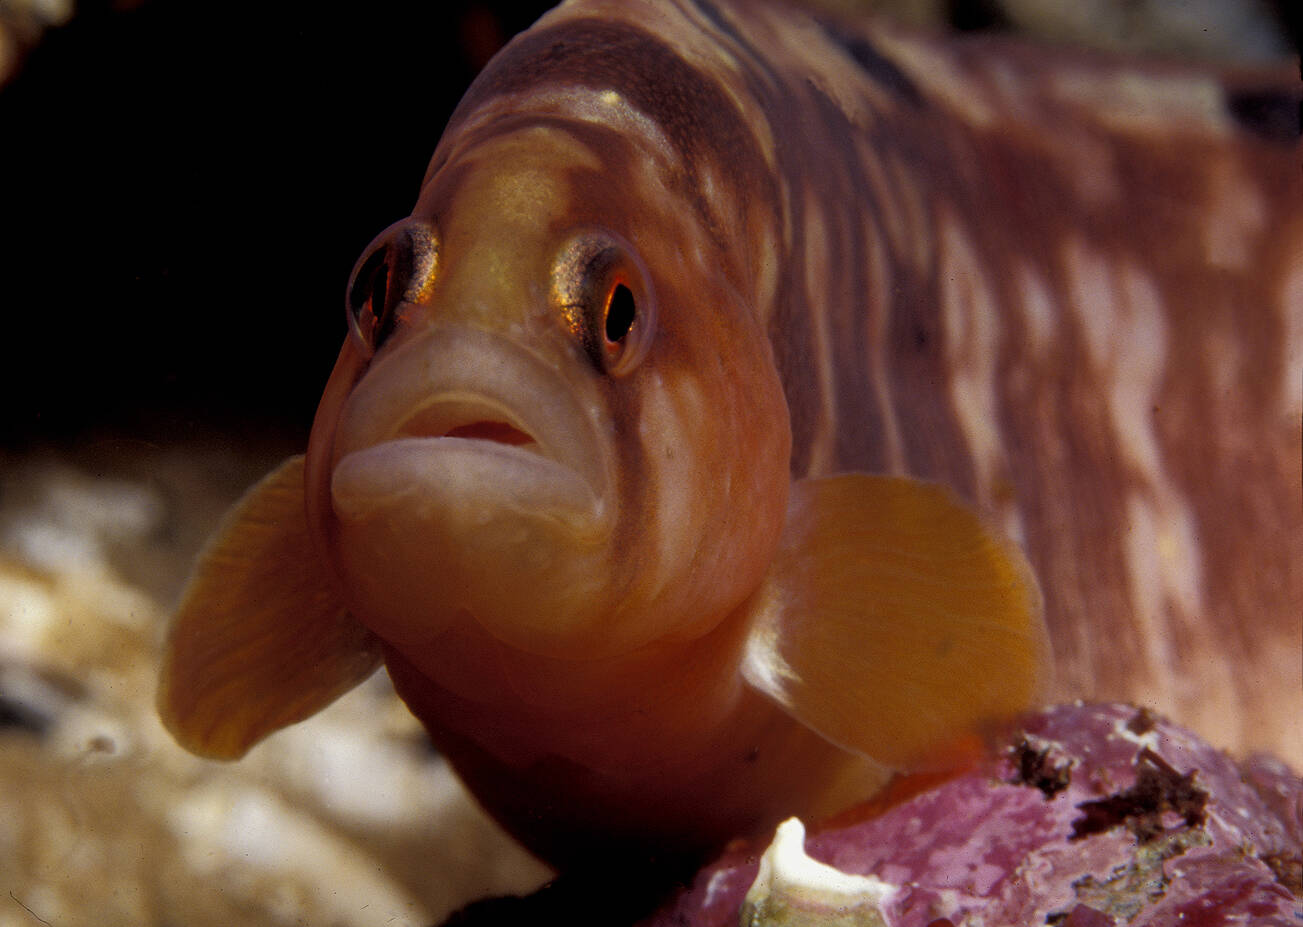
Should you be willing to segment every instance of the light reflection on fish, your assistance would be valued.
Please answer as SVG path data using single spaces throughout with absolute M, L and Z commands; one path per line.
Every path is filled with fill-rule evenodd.
M 888 769 L 944 765 L 968 734 L 1041 698 L 1050 663 L 1036 582 L 1008 534 L 1023 544 L 1042 583 L 1062 694 L 1135 697 L 1222 732 L 1221 742 L 1290 744 L 1289 689 L 1299 674 L 1278 654 L 1299 644 L 1303 302 L 1296 85 L 1226 85 L 1192 72 L 1041 51 L 1003 40 L 934 40 L 881 24 L 845 25 L 773 4 L 577 2 L 555 10 L 501 52 L 472 86 L 437 149 L 412 216 L 384 232 L 360 259 L 347 293 L 351 330 L 318 410 L 309 449 L 249 492 L 205 555 L 173 625 L 160 695 L 161 714 L 182 743 L 203 754 L 234 758 L 267 733 L 311 714 L 385 662 L 401 695 L 485 806 L 529 847 L 554 863 L 637 846 L 700 852 L 794 813 L 817 818 L 868 794 Z

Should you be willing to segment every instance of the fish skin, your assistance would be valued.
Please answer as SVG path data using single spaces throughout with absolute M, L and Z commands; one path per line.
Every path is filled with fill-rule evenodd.
M 496 106 L 567 88 L 616 86 L 667 135 L 706 230 L 753 229 L 735 245 L 750 263 L 738 277 L 765 281 L 755 311 L 766 321 L 788 403 L 794 477 L 857 470 L 922 476 L 949 484 L 1024 544 L 1045 592 L 1061 698 L 1126 699 L 1155 706 L 1233 750 L 1271 749 L 1303 764 L 1303 476 L 1303 207 L 1297 62 L 1266 70 L 1215 69 L 1045 48 L 1001 37 L 935 38 L 880 23 L 816 20 L 786 5 L 695 2 L 656 7 L 569 3 L 512 43 L 470 90 L 448 129 L 452 137 Z M 750 207 L 745 217 L 718 218 L 705 191 L 727 186 Z M 684 100 L 713 112 L 705 121 Z
M 651 13 L 569 5 L 504 54 L 518 63 L 572 35 L 587 42 L 624 24 L 621 58 L 631 60 L 649 32 L 669 37 L 695 67 L 691 94 L 739 101 L 736 123 L 722 118 L 691 145 L 690 179 L 732 170 L 753 205 L 769 201 L 771 212 L 744 250 L 765 274 L 763 255 L 783 269 L 758 311 L 767 321 L 792 420 L 794 476 L 861 470 L 922 476 L 948 483 L 1022 542 L 1043 585 L 1061 698 L 1129 699 L 1159 708 L 1232 750 L 1270 749 L 1303 763 L 1303 493 L 1303 398 L 1302 185 L 1298 62 L 1265 71 L 1225 71 L 1042 48 L 1001 37 L 933 38 L 883 24 L 815 23 L 787 6 L 690 2 Z M 454 128 L 498 95 L 588 80 L 602 54 L 594 50 L 580 65 L 497 70 L 471 89 Z M 653 49 L 656 74 L 671 73 Z M 687 119 L 671 136 L 691 135 Z
M 1227 85 L 1200 71 L 1046 52 L 1004 40 L 938 40 L 880 24 L 833 23 L 778 4 L 685 3 L 568 3 L 511 43 L 473 84 L 435 153 L 408 230 L 438 235 L 438 271 L 403 281 L 392 332 L 371 358 L 365 334 L 346 343 L 319 410 L 306 463 L 307 520 L 352 612 L 381 637 L 395 686 L 484 803 L 537 853 L 561 863 L 632 842 L 705 848 L 780 813 L 766 801 L 828 811 L 881 778 L 814 733 L 798 708 L 789 717 L 734 671 L 746 646 L 748 598 L 781 542 L 788 482 L 863 470 L 941 481 L 1024 545 L 1045 594 L 1060 696 L 1131 697 L 1188 721 L 1227 747 L 1271 746 L 1297 759 L 1301 667 L 1282 655 L 1301 651 L 1303 500 L 1299 477 L 1303 227 L 1298 212 L 1297 136 L 1242 118 L 1244 93 L 1296 94 L 1287 78 Z M 422 638 L 423 591 L 401 588 L 412 571 L 386 532 L 417 538 L 420 500 L 386 501 L 375 533 L 341 524 L 331 476 L 360 440 L 348 414 L 383 371 L 409 370 L 433 331 L 455 323 L 526 344 L 576 398 L 558 417 L 588 418 L 594 454 L 590 485 L 616 488 L 619 504 L 590 512 L 626 556 L 575 572 L 569 590 L 601 574 L 618 593 L 591 610 L 612 620 L 574 640 L 548 623 L 448 624 Z M 603 358 L 536 307 L 551 252 L 531 247 L 558 227 L 612 229 L 653 275 L 662 309 L 698 298 L 713 314 L 661 312 L 652 351 L 627 388 L 584 367 Z M 692 525 L 710 522 L 730 530 L 681 561 Z M 713 599 L 690 621 L 679 601 L 706 588 Z M 624 713 L 608 706 L 613 684 L 634 694 Z M 677 616 L 671 628 L 635 621 L 649 610 Z M 707 449 L 687 466 L 669 463 L 682 447 Z M 688 768 L 721 736 L 714 766 Z M 547 570 L 537 573 L 539 601 L 552 602 Z M 495 467 L 529 464 L 503 451 Z M 747 774 L 756 750 L 772 760 Z M 493 611 L 494 598 L 459 605 Z M 511 569 L 534 569 L 523 552 Z

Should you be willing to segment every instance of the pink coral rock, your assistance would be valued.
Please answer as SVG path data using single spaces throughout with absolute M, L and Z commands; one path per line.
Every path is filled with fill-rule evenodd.
M 801 910 L 793 924 L 881 923 L 890 927 L 956 927 L 999 924 L 1080 927 L 1127 924 L 1137 927 L 1209 927 L 1234 924 L 1303 925 L 1303 780 L 1283 765 L 1264 756 L 1237 763 L 1181 727 L 1127 705 L 1067 705 L 1029 719 L 999 754 L 981 766 L 914 796 L 865 821 L 816 832 L 804 845 L 809 857 L 850 875 L 871 876 L 879 886 L 870 920 L 846 920 L 847 905 L 816 911 L 822 893 L 814 889 L 811 904 L 786 904 L 763 898 L 772 876 L 747 895 L 756 880 L 762 847 L 737 848 L 701 872 L 692 886 L 646 922 L 643 927 L 735 927 L 739 922 L 787 927 L 789 921 L 763 912 Z

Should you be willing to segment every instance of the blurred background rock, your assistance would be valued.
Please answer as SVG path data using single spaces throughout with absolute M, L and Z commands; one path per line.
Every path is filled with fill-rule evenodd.
M 302 450 L 316 401 L 344 334 L 342 294 L 353 260 L 374 234 L 408 210 L 443 125 L 474 73 L 507 37 L 532 22 L 547 3 L 269 3 L 240 9 L 206 0 L 0 0 L 0 333 L 0 859 L 0 925 L 430 924 L 471 897 L 530 889 L 548 874 L 509 842 L 468 801 L 380 675 L 322 715 L 262 745 L 239 765 L 201 762 L 176 748 L 154 719 L 153 680 L 165 616 L 203 539 L 238 493 L 285 455 Z M 898 2 L 901 16 L 954 28 L 1030 29 L 1052 40 L 1224 60 L 1273 60 L 1294 47 L 1299 8 L 1293 1 L 1224 3 L 1213 0 L 1101 0 L 1075 5 L 1030 0 Z

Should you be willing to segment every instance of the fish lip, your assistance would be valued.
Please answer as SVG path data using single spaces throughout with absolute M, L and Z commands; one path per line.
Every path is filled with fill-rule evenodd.
M 539 438 L 514 410 L 505 404 L 475 393 L 454 391 L 443 392 L 422 403 L 398 423 L 393 434 L 386 440 L 400 440 L 406 438 L 450 438 L 456 440 L 485 440 L 542 453 Z M 492 431 L 495 425 L 500 432 L 514 434 L 515 439 L 509 440 L 492 437 L 475 437 L 466 433 L 478 427 L 480 431 Z
M 388 454 L 443 456 L 463 467 L 484 467 L 486 484 L 495 477 L 568 482 L 569 489 L 543 493 L 549 497 L 565 497 L 573 507 L 585 495 L 590 517 L 599 514 L 610 484 L 609 451 L 600 437 L 596 408 L 580 402 L 580 385 L 564 375 L 563 371 L 509 336 L 456 325 L 438 325 L 420 333 L 374 364 L 356 385 L 343 410 L 335 440 L 335 466 L 337 470 L 359 453 L 375 459 L 382 450 Z M 454 433 L 493 430 L 496 425 L 509 440 Z

